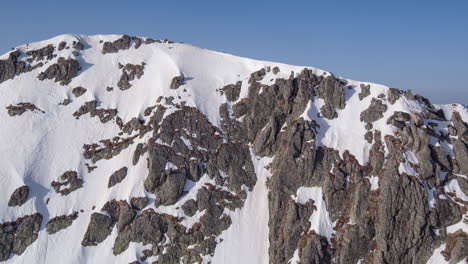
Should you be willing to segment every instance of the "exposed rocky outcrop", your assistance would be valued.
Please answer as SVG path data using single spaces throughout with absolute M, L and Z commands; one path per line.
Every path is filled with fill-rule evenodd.
M 5 60 L 0 60 L 0 83 L 1 83 L 7 80 L 12 79 L 17 75 L 18 75 L 24 72 L 28 71 L 26 67 L 26 63 L 21 61 L 18 61 L 19 56 L 21 55 L 20 51 L 14 51 L 9 54 L 9 58 Z
M 58 216 L 51 219 L 50 219 L 46 225 L 46 230 L 48 234 L 54 234 L 72 225 L 73 221 L 77 219 L 78 218 L 78 214 L 79 213 L 75 212 L 73 214 L 67 215 Z
M 60 82 L 60 85 L 68 85 L 74 77 L 76 77 L 81 69 L 78 61 L 74 59 L 67 59 L 60 57 L 57 62 L 58 63 L 53 64 L 46 69 L 46 71 L 42 72 L 38 75 L 38 79 L 42 81 L 48 79 L 54 79 L 55 82 Z
M 75 171 L 68 171 L 63 174 L 60 177 L 61 182 L 57 181 L 52 181 L 51 185 L 55 191 L 56 192 L 61 194 L 62 195 L 67 195 L 76 190 L 83 187 L 83 181 L 79 178 L 78 177 L 78 173 Z
M 84 158 L 89 159 L 94 163 L 102 159 L 110 159 L 131 145 L 137 136 L 127 138 L 123 138 L 117 137 L 112 139 L 101 140 L 100 144 L 86 144 L 83 146 L 84 152 Z
M 130 203 L 132 207 L 141 211 L 142 210 L 146 207 L 149 201 L 150 200 L 146 197 L 132 197 Z
M 144 61 L 141 65 L 127 64 L 126 65 L 122 67 L 122 74 L 119 81 L 117 85 L 120 89 L 121 90 L 125 90 L 130 89 L 132 85 L 131 86 L 130 81 L 133 81 L 135 78 L 140 79 L 141 77 L 144 73 L 144 68 L 145 64 Z
M 75 97 L 79 97 L 82 96 L 85 92 L 86 94 L 87 89 L 84 88 L 80 86 L 74 88 L 73 87 L 72 92 Z
M 185 77 L 182 75 L 178 76 L 177 76 L 173 78 L 170 85 L 170 89 L 177 89 L 182 85 L 184 84 Z
M 84 103 L 77 111 L 73 113 L 73 116 L 78 120 L 81 116 L 89 113 L 91 117 L 93 117 L 97 116 L 102 123 L 106 123 L 110 121 L 116 117 L 118 112 L 117 109 L 102 109 L 97 108 L 98 102 L 95 100 L 91 101 L 89 101 Z
M 383 113 L 386 112 L 388 108 L 387 105 L 383 104 L 381 100 L 373 98 L 372 99 L 370 106 L 360 114 L 360 118 L 361 122 L 371 123 L 383 118 Z
M 102 51 L 103 54 L 112 53 L 116 53 L 121 50 L 126 50 L 130 48 L 131 38 L 127 35 L 123 35 L 122 37 L 112 42 L 104 42 L 103 46 Z
M 73 41 L 72 43 L 72 47 L 77 50 L 82 50 L 84 49 L 84 45 L 79 41 Z
M 26 185 L 18 188 L 12 193 L 8 202 L 8 206 L 10 207 L 19 206 L 23 205 L 27 200 L 29 193 L 29 187 Z
M 345 101 L 344 90 L 343 85 L 344 85 L 342 81 L 333 76 L 328 76 L 322 80 L 318 87 L 318 97 L 324 100 L 325 104 L 320 110 L 322 116 L 328 119 L 333 119 L 337 117 L 336 109 L 345 109 Z
M 93 213 L 91 215 L 87 230 L 81 243 L 84 246 L 95 246 L 104 241 L 110 234 L 112 230 L 112 222 L 111 217 L 98 213 Z
M 32 50 L 25 53 L 31 57 L 31 58 L 27 59 L 31 62 L 34 61 L 48 60 L 52 60 L 56 55 L 54 55 L 55 47 L 52 45 L 50 44 L 42 48 L 36 50 Z
M 241 89 L 242 84 L 243 83 L 239 81 L 234 85 L 227 85 L 222 88 L 221 91 L 223 91 L 226 95 L 227 100 L 231 102 L 236 101 L 239 97 Z
M 448 235 L 447 242 L 444 250 L 442 254 L 449 263 L 458 263 L 464 260 L 468 257 L 468 234 L 460 230 L 456 232 Z
M 27 111 L 32 111 L 32 112 L 36 111 L 36 110 L 40 112 L 45 113 L 45 112 L 38 108 L 38 107 L 31 103 L 26 102 L 22 102 L 15 105 L 10 105 L 6 107 L 10 116 L 14 116 L 21 115 Z
M 108 183 L 108 188 L 110 188 L 115 185 L 119 183 L 124 180 L 127 174 L 128 168 L 126 167 L 124 167 L 114 172 L 110 177 Z
M 19 218 L 12 222 L 8 222 L 0 224 L 0 261 L 5 261 L 9 259 L 11 254 L 22 255 L 29 246 L 37 240 L 39 230 L 41 226 L 42 220 L 42 215 L 38 213 L 26 216 Z
M 361 100 L 370 95 L 370 85 L 368 85 L 360 84 L 360 88 L 361 90 L 359 94 L 359 99 Z
M 395 88 L 389 88 L 387 96 L 388 98 L 389 103 L 393 105 L 400 97 L 400 93 L 401 95 L 402 93 L 403 92 Z

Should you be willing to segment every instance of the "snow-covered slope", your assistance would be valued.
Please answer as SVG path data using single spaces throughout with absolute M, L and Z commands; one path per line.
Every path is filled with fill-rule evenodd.
M 415 178 L 417 187 L 404 191 L 426 190 L 419 196 L 406 196 L 400 203 L 407 204 L 412 198 L 431 197 L 432 201 L 412 207 L 423 218 L 441 218 L 448 209 L 456 223 L 439 220 L 430 222 L 431 239 L 424 236 L 414 248 L 418 259 L 439 264 L 451 258 L 440 254 L 449 243 L 453 253 L 467 241 L 467 198 L 465 160 L 467 139 L 461 130 L 468 118 L 468 110 L 460 105 L 430 105 L 424 98 L 376 84 L 343 79 L 318 69 L 247 59 L 199 48 L 186 44 L 115 35 L 97 36 L 62 35 L 52 39 L 17 47 L 18 57 L 7 53 L 0 57 L 0 223 L 13 222 L 22 217 L 38 213 L 42 215 L 39 228 L 25 227 L 25 240 L 16 243 L 14 238 L 0 238 L 0 249 L 11 263 L 94 263 L 166 262 L 259 263 L 307 263 L 306 256 L 318 257 L 304 249 L 317 247 L 307 236 L 321 236 L 322 248 L 315 250 L 331 257 L 324 262 L 349 263 L 355 261 L 396 261 L 377 254 L 368 247 L 360 251 L 340 244 L 339 239 L 354 239 L 346 236 L 346 226 L 355 226 L 366 219 L 333 204 L 345 204 L 343 198 L 382 201 L 394 196 L 378 198 L 382 179 L 390 169 L 377 170 L 373 157 L 380 143 L 385 162 L 397 154 L 394 146 L 390 146 L 389 137 L 402 138 L 404 157 L 398 157 L 398 174 Z M 163 217 L 162 239 L 152 243 L 134 234 L 138 217 L 142 219 L 145 212 Z M 142 209 L 130 208 L 135 215 L 120 229 L 114 226 L 123 214 L 122 204 L 115 217 L 112 210 L 100 210 L 109 201 L 129 201 L 134 197 L 146 197 L 150 200 Z M 60 176 L 68 171 L 75 171 L 83 186 L 65 195 L 54 190 L 52 182 L 63 182 Z M 397 231 L 386 231 L 380 217 L 388 211 L 377 203 L 378 213 L 372 221 L 379 222 L 368 239 L 380 249 L 385 231 L 400 236 Z M 113 221 L 110 228 L 99 222 L 96 227 L 113 231 L 103 239 L 94 238 L 88 225 L 96 212 Z M 46 233 L 46 224 L 54 217 L 74 214 L 79 213 L 71 225 L 53 234 Z M 449 156 L 448 167 L 430 168 L 430 176 L 425 176 L 423 157 L 431 164 L 440 164 L 431 152 L 437 145 Z M 326 149 L 336 151 L 335 161 L 314 167 L 305 155 L 310 151 L 328 153 Z M 29 187 L 28 199 L 21 206 L 8 206 L 9 198 L 17 188 L 25 185 Z M 291 225 L 306 226 L 303 231 L 293 231 L 272 243 L 274 226 Z M 289 176 L 283 169 L 289 144 L 296 144 L 293 154 L 298 169 Z M 207 228 L 212 222 L 202 223 L 214 205 L 224 213 L 209 221 L 226 220 L 227 225 Z M 127 249 L 114 255 L 115 241 L 126 231 L 133 235 Z M 298 120 L 308 126 L 298 143 L 287 136 Z M 216 245 L 178 241 L 197 233 L 199 229 L 206 242 L 211 236 Z M 109 176 L 123 167 L 127 167 L 125 179 L 109 188 Z M 290 209 L 274 209 L 274 198 L 297 207 L 298 216 L 291 217 Z M 154 167 L 167 146 L 173 153 L 165 158 L 161 172 L 168 173 L 166 180 Z M 370 189 L 361 197 L 350 197 L 361 181 Z M 209 191 L 208 207 L 202 210 L 200 191 L 204 188 Z M 311 174 L 321 174 L 320 179 L 302 177 L 300 181 L 287 180 L 306 173 L 308 167 Z M 183 208 L 192 199 L 198 203 L 191 217 Z M 180 158 L 201 168 L 196 178 L 192 167 L 173 159 Z M 23 252 L 8 248 L 10 243 L 28 244 Z M 178 111 L 187 112 L 198 110 L 206 119 L 195 114 L 179 118 Z M 282 195 L 281 181 L 295 182 Z M 330 190 L 331 185 L 343 191 L 343 196 L 335 197 Z M 337 175 L 342 175 L 346 181 L 338 188 L 335 181 Z M 294 87 L 289 95 L 282 94 L 282 86 Z M 349 153 L 356 160 L 352 169 L 348 169 Z M 181 173 L 186 175 L 181 181 L 167 183 Z M 82 95 L 75 96 L 76 86 L 87 89 Z M 96 154 L 95 149 L 113 150 L 111 154 Z M 155 236 L 143 222 L 142 232 Z M 409 113 L 408 117 L 395 117 L 396 112 Z M 276 109 L 270 113 L 261 112 L 264 103 L 266 109 Z M 278 130 L 271 125 L 278 115 Z M 168 140 L 165 133 L 181 137 Z M 249 159 L 239 158 L 238 148 Z M 32 53 L 50 45 L 54 48 Z M 437 206 L 441 202 L 450 201 L 450 205 Z M 170 231 L 178 225 L 184 231 Z M 380 132 L 381 143 L 377 141 L 376 131 Z M 409 132 L 412 144 L 404 138 Z M 79 68 L 73 69 L 73 61 L 78 62 Z M 155 177 L 161 183 L 148 182 Z M 131 138 L 127 145 L 118 143 Z M 229 158 L 222 162 L 224 151 Z M 455 111 L 460 119 L 451 118 Z M 278 220 L 278 214 L 289 221 Z M 306 133 L 314 133 L 307 141 Z M 142 150 L 135 154 L 140 142 Z M 400 260 L 413 259 L 403 255 Z M 420 136 L 423 130 L 430 136 Z M 172 221 L 167 215 L 178 217 Z M 88 235 L 88 243 L 81 244 Z M 224 198 L 215 198 L 221 192 Z M 400 211 L 409 209 L 402 205 Z M 456 232 L 459 236 L 449 239 Z

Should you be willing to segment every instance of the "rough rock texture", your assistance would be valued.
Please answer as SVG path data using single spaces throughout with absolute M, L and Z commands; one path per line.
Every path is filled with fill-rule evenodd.
M 149 201 L 150 200 L 146 197 L 132 197 L 130 203 L 134 209 L 143 210 L 147 205 Z
M 79 213 L 75 212 L 73 214 L 67 215 L 58 216 L 51 219 L 50 219 L 46 225 L 46 230 L 48 234 L 54 234 L 72 225 L 73 221 L 78 218 L 78 214 Z
M 76 190 L 83 187 L 83 182 L 82 180 L 78 178 L 78 175 L 76 171 L 68 171 L 63 174 L 60 177 L 61 182 L 55 181 L 52 182 L 51 185 L 56 192 L 61 194 L 62 195 L 67 195 Z
M 12 193 L 8 202 L 8 206 L 10 207 L 19 206 L 23 205 L 27 200 L 29 193 L 30 188 L 26 185 L 18 188 Z
M 116 117 L 118 112 L 117 109 L 101 109 L 97 108 L 98 104 L 99 103 L 96 100 L 90 101 L 84 103 L 78 110 L 73 113 L 73 116 L 78 120 L 81 116 L 89 113 L 91 117 L 93 117 L 97 116 L 100 120 L 102 123 L 106 123 L 112 120 Z
M 56 55 L 54 55 L 55 47 L 52 45 L 50 44 L 42 48 L 36 50 L 32 50 L 25 53 L 31 57 L 31 58 L 27 60 L 34 61 L 49 60 L 53 59 Z
M 42 221 L 42 215 L 38 213 L 32 215 L 28 215 L 17 219 L 13 222 L 8 222 L 0 224 L 0 261 L 4 261 L 8 260 L 11 254 L 21 255 L 30 245 L 36 241 L 38 234 Z
M 388 93 L 388 101 L 393 105 L 400 97 L 401 91 L 395 88 L 389 88 Z
M 242 82 L 238 81 L 235 85 L 227 85 L 225 86 L 221 89 L 226 95 L 227 100 L 231 102 L 236 101 L 239 97 L 241 89 Z
M 369 108 L 361 112 L 360 118 L 361 122 L 371 123 L 376 121 L 383 117 L 383 113 L 387 111 L 388 108 L 387 105 L 383 104 L 382 101 L 377 99 L 373 98 L 369 107 Z
M 32 112 L 36 111 L 36 110 L 43 113 L 46 113 L 40 109 L 36 106 L 34 104 L 25 102 L 21 102 L 16 105 L 10 105 L 6 107 L 10 116 L 14 116 L 21 115 L 27 111 L 32 111 Z
M 112 222 L 111 217 L 98 213 L 93 213 L 90 218 L 90 221 L 87 230 L 81 243 L 84 246 L 96 246 L 107 238 L 110 234 L 112 230 Z
M 130 81 L 133 81 L 135 78 L 140 79 L 141 77 L 144 73 L 144 63 L 140 64 L 142 65 L 126 64 L 126 65 L 122 67 L 122 74 L 119 81 L 117 85 L 121 90 L 125 90 L 129 89 L 132 85 L 131 86 Z
M 359 99 L 361 100 L 370 95 L 370 85 L 366 85 L 362 84 L 360 86 L 361 92 L 359 94 Z
M 112 53 L 116 53 L 120 50 L 125 50 L 129 49 L 131 41 L 131 38 L 127 35 L 123 35 L 122 37 L 112 42 L 104 42 L 102 52 L 103 54 Z
M 55 82 L 60 82 L 61 85 L 68 85 L 74 77 L 76 77 L 81 68 L 78 61 L 73 59 L 67 59 L 60 57 L 56 63 L 48 67 L 46 71 L 42 72 L 38 75 L 38 79 L 42 81 L 46 79 L 54 79 Z
M 108 188 L 110 188 L 115 185 L 119 183 L 124 180 L 127 174 L 128 168 L 126 167 L 124 167 L 114 172 L 110 177 L 108 183 Z
M 179 75 L 181 76 L 177 76 L 173 78 L 170 85 L 170 89 L 178 89 L 182 84 L 183 86 L 184 82 L 185 79 L 183 75 Z
M 79 97 L 83 95 L 83 94 L 88 90 L 80 86 L 78 87 L 76 87 L 72 89 L 72 92 L 75 97 Z
M 321 112 L 322 116 L 328 119 L 333 119 L 337 117 L 336 109 L 344 109 L 346 103 L 345 102 L 344 90 L 342 81 L 333 76 L 329 76 L 322 80 L 318 88 L 318 97 L 324 99 L 325 105 L 321 108 Z

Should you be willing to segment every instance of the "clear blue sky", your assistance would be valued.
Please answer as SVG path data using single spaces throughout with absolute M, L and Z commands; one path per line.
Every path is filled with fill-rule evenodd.
M 5 53 L 11 48 L 25 43 L 47 39 L 60 34 L 68 33 L 91 34 L 125 34 L 169 39 L 189 43 L 206 48 L 251 58 L 318 67 L 351 79 L 380 83 L 403 89 L 410 89 L 426 96 L 434 103 L 446 103 L 457 102 L 468 105 L 468 0 L 438 1 L 282 1 L 169 1 L 110 1 L 96 0 L 64 1 L 52 0 L 36 1 L 22 0 L 18 1 L 2 1 L 0 13 L 0 53 Z

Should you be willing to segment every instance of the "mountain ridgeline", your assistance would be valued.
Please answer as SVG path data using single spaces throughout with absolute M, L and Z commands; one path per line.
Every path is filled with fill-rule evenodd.
M 0 261 L 7 263 L 90 263 L 269 263 L 277 264 L 344 263 L 465 263 L 468 253 L 468 112 L 461 104 L 435 105 L 423 96 L 381 85 L 342 78 L 320 69 L 246 59 L 166 40 L 116 35 L 62 35 L 49 40 L 21 46 L 0 57 L 0 178 Z

